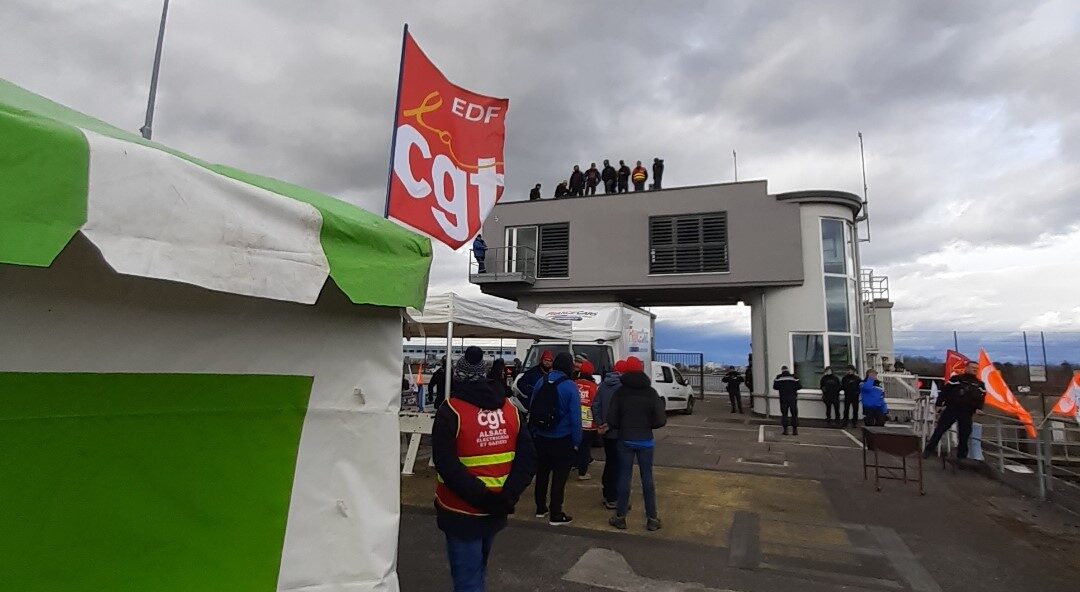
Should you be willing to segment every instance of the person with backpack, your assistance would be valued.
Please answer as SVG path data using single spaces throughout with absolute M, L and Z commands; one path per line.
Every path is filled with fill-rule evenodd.
M 432 457 L 438 476 L 434 502 L 438 527 L 445 535 L 454 591 L 484 591 L 486 566 L 496 534 L 507 525 L 507 514 L 512 514 L 521 494 L 529 485 L 535 472 L 535 453 L 530 435 L 523 425 L 524 418 L 502 394 L 495 381 L 486 377 L 482 349 L 471 345 L 453 365 L 450 396 L 435 415 L 432 430 Z
M 618 464 L 619 460 L 617 443 L 618 431 L 610 428 L 606 421 L 607 413 L 610 407 L 613 395 L 621 386 L 621 375 L 625 369 L 625 360 L 618 360 L 614 365 L 614 370 L 606 375 L 598 388 L 592 404 L 593 417 L 599 424 L 597 430 L 603 441 L 605 456 L 605 466 L 601 477 L 602 481 L 602 495 L 604 500 L 603 504 L 606 509 L 613 510 L 617 508 L 618 492 Z
M 612 398 L 606 421 L 609 428 L 618 431 L 619 476 L 618 483 L 618 499 L 616 513 L 609 520 L 610 525 L 621 530 L 626 530 L 626 516 L 629 511 L 631 482 L 635 458 L 638 464 L 644 499 L 647 530 L 654 531 L 662 528 L 658 515 L 653 470 L 653 461 L 655 444 L 653 430 L 665 426 L 667 420 L 664 402 L 653 387 L 640 359 L 632 356 L 626 359 L 620 387 Z
M 580 363 L 578 377 L 575 381 L 579 392 L 583 435 L 582 443 L 578 451 L 577 462 L 578 480 L 588 480 L 592 478 L 588 471 L 589 465 L 593 462 L 592 455 L 592 448 L 597 436 L 597 430 L 598 426 L 592 411 L 593 402 L 597 391 L 597 387 L 593 375 L 595 369 L 590 361 L 585 360 Z
M 549 524 L 554 526 L 572 523 L 572 518 L 565 513 L 563 506 L 566 482 L 583 438 L 579 389 L 570 377 L 574 369 L 574 360 L 569 352 L 561 352 L 554 358 L 551 371 L 534 386 L 529 412 L 529 426 L 533 434 L 537 455 L 537 469 L 535 491 L 536 513 L 537 518 L 548 517 Z

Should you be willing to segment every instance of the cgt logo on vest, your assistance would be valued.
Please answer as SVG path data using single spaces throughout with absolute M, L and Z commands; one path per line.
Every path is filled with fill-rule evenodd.
M 502 409 L 492 410 L 486 410 L 480 409 L 477 414 L 477 423 L 484 428 L 479 434 L 477 438 L 477 443 L 479 447 L 496 446 L 500 446 L 506 444 L 509 439 L 508 429 L 505 426 L 507 422 Z
M 411 37 L 407 35 L 403 63 L 399 107 L 395 122 L 395 136 L 387 212 L 389 216 L 458 250 L 480 231 L 481 225 L 501 196 L 504 188 L 504 154 L 505 121 L 509 105 L 507 100 L 481 95 L 450 83 L 422 52 Z

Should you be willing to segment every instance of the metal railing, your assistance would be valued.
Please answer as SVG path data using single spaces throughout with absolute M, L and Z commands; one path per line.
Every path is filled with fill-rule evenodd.
M 537 267 L 537 255 L 534 248 L 521 246 L 487 248 L 482 260 L 477 260 L 475 251 L 469 261 L 469 275 L 471 283 L 500 282 L 517 282 L 534 283 L 536 279 Z

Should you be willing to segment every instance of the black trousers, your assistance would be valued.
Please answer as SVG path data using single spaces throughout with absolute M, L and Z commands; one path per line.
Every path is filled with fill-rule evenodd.
M 840 420 L 841 417 L 840 412 L 840 407 L 839 396 L 834 397 L 827 397 L 823 399 L 826 409 L 826 417 L 827 421 L 831 421 L 835 414 L 835 419 Z
M 608 180 L 604 182 L 604 190 L 605 194 L 610 194 L 615 193 L 616 189 L 616 184 L 615 180 Z
M 596 193 L 597 186 L 595 185 L 586 185 L 585 191 L 585 195 L 595 195 Z
M 743 411 L 741 397 L 741 393 L 729 391 L 729 399 L 731 404 L 731 408 L 733 412 L 737 410 L 741 414 Z
M 603 496 L 605 501 L 616 502 L 618 498 L 619 453 L 618 455 L 617 438 L 603 438 L 605 457 L 605 464 L 602 475 L 602 482 Z
M 849 419 L 849 410 L 852 428 L 858 423 L 858 414 L 859 408 L 858 406 L 859 400 L 858 396 L 850 397 L 844 396 L 844 402 L 843 421 L 846 425 Z
M 781 423 L 783 428 L 786 432 L 789 424 L 789 415 L 790 417 L 790 424 L 796 431 L 798 427 L 798 409 L 797 396 L 793 397 L 788 397 L 780 396 Z
M 645 188 L 645 183 L 643 182 L 635 182 L 633 183 L 634 187 L 634 191 L 643 191 Z
M 654 180 L 653 187 L 654 190 L 658 190 L 662 188 L 662 182 L 661 184 L 662 179 L 663 178 L 659 177 L 654 176 Z
M 617 193 L 624 193 L 628 192 L 628 181 L 624 180 L 619 180 L 617 184 Z
M 937 425 L 926 445 L 926 450 L 931 451 L 935 449 L 944 433 L 956 422 L 958 428 L 958 441 L 957 458 L 967 458 L 969 441 L 971 436 L 973 419 L 973 412 L 945 407 L 938 420 Z
M 583 434 L 582 443 L 577 452 L 575 460 L 575 465 L 579 475 L 583 476 L 587 474 L 589 466 L 593 461 L 592 454 L 592 448 L 597 432 L 593 430 L 583 430 Z
M 537 456 L 537 469 L 535 491 L 535 500 L 538 514 L 550 510 L 552 514 L 562 513 L 566 482 L 575 459 L 575 451 L 569 437 L 555 439 L 536 436 L 534 440 Z M 548 497 L 550 485 L 550 504 Z

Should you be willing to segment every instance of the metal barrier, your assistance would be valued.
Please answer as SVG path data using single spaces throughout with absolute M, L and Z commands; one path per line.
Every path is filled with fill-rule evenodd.
M 530 247 L 513 246 L 488 248 L 484 252 L 483 263 L 475 259 L 475 251 L 469 259 L 469 277 L 471 283 L 522 283 L 533 284 L 537 277 L 537 258 L 536 251 Z

